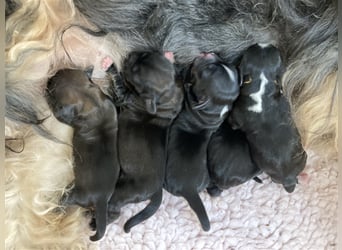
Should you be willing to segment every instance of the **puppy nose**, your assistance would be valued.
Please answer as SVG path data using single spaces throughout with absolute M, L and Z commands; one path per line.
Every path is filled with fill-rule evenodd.
M 291 193 L 295 190 L 296 184 L 292 184 L 294 185 L 287 186 L 283 185 L 283 186 L 286 191 L 286 192 Z

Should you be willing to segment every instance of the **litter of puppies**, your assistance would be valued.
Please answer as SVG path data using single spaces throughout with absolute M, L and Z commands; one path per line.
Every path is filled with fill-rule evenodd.
M 188 68 L 184 68 L 178 71 L 181 75 L 176 76 L 172 55 L 170 60 L 162 53 L 147 51 L 130 53 L 124 63 L 121 78 L 112 83 L 112 107 L 117 99 L 125 100 L 117 106 L 117 112 L 113 107 L 106 112 L 102 107 L 109 101 L 97 86 L 88 86 L 91 79 L 86 78 L 86 72 L 65 70 L 57 73 L 50 81 L 47 96 L 47 100 L 57 119 L 74 127 L 74 138 L 85 138 L 80 140 L 73 139 L 75 173 L 74 188 L 63 200 L 64 205 L 76 204 L 94 210 L 94 220 L 92 226 L 100 232 L 90 238 L 97 241 L 103 237 L 106 224 L 115 221 L 120 214 L 120 208 L 125 204 L 151 200 L 147 207 L 127 221 L 124 227 L 126 233 L 135 225 L 151 217 L 158 209 L 162 201 L 162 188 L 175 195 L 184 197 L 197 215 L 204 231 L 210 230 L 210 221 L 198 193 L 206 189 L 211 194 L 219 195 L 222 189 L 241 184 L 263 172 L 267 173 L 274 182 L 282 184 L 287 192 L 293 192 L 297 183 L 297 177 L 305 167 L 306 154 L 301 144 L 299 134 L 291 117 L 290 106 L 281 92 L 280 83 L 284 71 L 284 67 L 279 50 L 272 45 L 264 46 L 255 44 L 242 53 L 241 61 L 235 66 L 227 64 L 214 53 L 201 53 Z M 220 133 L 227 133 L 221 140 L 217 139 Z M 84 90 L 94 90 L 96 94 L 89 92 Z M 114 87 L 120 84 L 124 86 Z

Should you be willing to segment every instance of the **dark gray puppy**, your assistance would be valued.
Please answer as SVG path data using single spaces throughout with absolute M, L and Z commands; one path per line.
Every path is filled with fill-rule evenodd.
M 261 173 L 261 171 L 252 160 L 248 143 L 246 136 L 241 130 L 233 130 L 230 125 L 227 118 L 217 131 L 211 136 L 208 148 L 208 167 L 211 183 L 207 190 L 211 196 L 218 196 L 222 191 L 222 189 L 227 189 L 231 187 L 239 185 L 253 178 L 258 182 L 262 182 L 256 176 Z
M 271 177 L 274 182 L 282 184 L 287 192 L 293 192 L 297 183 L 297 176 L 305 167 L 307 155 L 302 146 L 300 136 L 291 116 L 290 106 L 286 98 L 282 95 L 280 83 L 284 69 L 283 64 L 279 50 L 275 47 L 271 45 L 261 44 L 255 44 L 246 50 L 243 54 L 239 69 L 242 81 L 242 84 L 239 97 L 235 103 L 229 119 L 233 127 L 240 129 L 245 132 L 250 146 L 252 157 L 257 166 Z
M 180 111 L 183 98 L 182 89 L 175 84 L 175 71 L 174 66 L 171 61 L 173 60 L 173 54 L 168 52 L 164 55 L 158 52 L 132 52 L 124 63 L 123 76 L 125 78 L 124 82 L 130 93 L 125 102 L 119 115 L 119 131 L 118 135 L 119 149 L 119 158 L 122 169 L 120 177 L 117 184 L 115 193 L 110 201 L 109 215 L 113 221 L 119 215 L 121 207 L 128 203 L 134 203 L 147 200 L 151 200 L 147 207 L 127 221 L 124 227 L 125 232 L 129 232 L 131 228 L 154 214 L 160 206 L 162 199 L 162 185 L 164 180 L 166 159 L 166 148 L 168 129 L 171 122 Z
M 207 146 L 211 135 L 218 128 L 225 118 L 227 113 L 231 108 L 233 102 L 239 94 L 238 77 L 236 70 L 226 65 L 214 54 L 203 54 L 195 59 L 192 66 L 189 70 L 189 76 L 185 84 L 185 104 L 182 110 L 171 126 L 167 151 L 167 163 L 164 188 L 169 192 L 175 195 L 184 197 L 197 215 L 201 223 L 203 229 L 207 232 L 210 228 L 210 223 L 204 206 L 198 194 L 209 185 L 209 176 L 207 168 Z
M 74 183 L 74 187 L 69 195 L 64 198 L 63 204 L 68 205 L 76 204 L 83 207 L 95 209 L 96 226 L 97 228 L 96 234 L 89 238 L 93 241 L 101 239 L 105 233 L 107 221 L 106 217 L 107 213 L 107 204 L 114 191 L 116 182 L 119 175 L 119 166 L 117 150 L 117 133 L 118 127 L 117 120 L 116 109 L 112 102 L 101 91 L 98 86 L 92 83 L 89 79 L 86 72 L 78 70 L 65 69 L 57 72 L 48 82 L 47 99 L 55 117 L 60 121 L 73 127 L 74 129 L 73 141 L 74 171 L 75 178 Z

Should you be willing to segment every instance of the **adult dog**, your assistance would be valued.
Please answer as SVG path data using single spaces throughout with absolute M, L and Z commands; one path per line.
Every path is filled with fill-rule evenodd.
M 107 222 L 106 218 L 107 214 L 107 205 L 109 200 L 113 194 L 119 174 L 119 166 L 117 150 L 117 132 L 118 126 L 117 121 L 116 108 L 109 98 L 102 93 L 99 87 L 93 84 L 88 78 L 85 72 L 78 70 L 65 69 L 57 72 L 48 82 L 47 99 L 55 117 L 60 121 L 73 127 L 74 128 L 73 143 L 73 152 L 75 165 L 74 170 L 75 177 L 73 190 L 65 198 L 62 203 L 65 205 L 71 205 L 75 204 L 87 208 L 91 208 L 95 210 L 96 225 L 97 229 L 96 234 L 89 238 L 93 241 L 101 239 L 105 233 Z
M 118 216 L 121 207 L 128 203 L 144 201 L 150 199 L 148 206 L 136 215 L 129 219 L 124 226 L 125 232 L 129 232 L 132 227 L 137 224 L 153 215 L 160 206 L 162 199 L 162 186 L 165 172 L 166 156 L 166 148 L 168 129 L 171 122 L 178 113 L 181 107 L 183 96 L 181 89 L 175 84 L 175 70 L 172 63 L 173 59 L 172 53 L 168 52 L 164 54 L 157 52 L 150 52 L 132 52 L 128 57 L 124 63 L 123 72 L 124 82 L 130 93 L 127 98 L 127 103 L 122 109 L 119 115 L 119 131 L 118 135 L 119 149 L 119 156 L 121 167 L 121 174 L 116 187 L 116 190 L 110 201 L 109 213 L 112 219 Z
M 218 196 L 222 191 L 222 189 L 227 189 L 231 187 L 239 185 L 257 176 L 261 171 L 254 162 L 251 157 L 249 146 L 246 136 L 241 130 L 233 130 L 227 119 L 226 119 L 215 133 L 211 136 L 208 146 L 208 169 L 211 183 L 207 190 L 211 196 Z M 259 178 L 254 180 L 260 182 Z
M 138 46 L 146 40 L 165 50 L 172 51 L 179 62 L 189 64 L 200 51 L 210 51 L 217 52 L 227 62 L 234 62 L 245 49 L 256 42 L 261 43 L 271 42 L 284 52 L 284 58 L 287 64 L 287 71 L 283 78 L 283 88 L 293 107 L 294 118 L 297 123 L 305 145 L 322 152 L 326 155 L 334 151 L 337 125 L 336 120 L 337 115 L 336 80 L 337 64 L 337 1 L 303 0 L 288 1 L 284 0 L 275 1 L 261 0 L 225 0 L 203 1 L 191 0 L 186 2 L 178 0 L 173 1 L 137 0 L 128 2 L 100 0 L 95 3 L 90 0 L 74 0 L 76 8 L 90 21 L 102 30 L 117 33 L 127 37 L 131 46 Z M 314 103 L 320 102 L 319 109 Z M 330 147 L 327 151 L 327 142 Z
M 249 48 L 244 52 L 239 66 L 240 76 L 242 83 L 240 94 L 229 117 L 229 120 L 233 128 L 240 129 L 245 133 L 249 143 L 252 157 L 258 167 L 270 176 L 274 182 L 282 184 L 287 192 L 293 192 L 297 183 L 297 176 L 305 167 L 307 155 L 302 146 L 300 136 L 291 115 L 290 107 L 286 98 L 282 93 L 280 85 L 282 75 L 284 71 L 284 67 L 279 50 L 274 46 L 267 44 L 255 44 Z
M 210 228 L 210 223 L 203 204 L 198 194 L 209 185 L 209 177 L 206 160 L 207 156 L 206 152 L 208 143 L 211 135 L 220 125 L 223 121 L 227 113 L 231 108 L 233 102 L 239 94 L 238 77 L 236 70 L 224 64 L 218 56 L 212 53 L 203 53 L 195 59 L 193 65 L 188 71 L 188 75 L 185 79 L 185 104 L 181 112 L 171 125 L 167 150 L 167 161 L 164 188 L 169 192 L 175 195 L 184 197 L 195 212 L 201 223 L 203 229 L 207 232 Z

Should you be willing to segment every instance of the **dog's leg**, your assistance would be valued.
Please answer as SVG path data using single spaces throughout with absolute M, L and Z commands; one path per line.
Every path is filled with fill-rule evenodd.
M 129 233 L 131 228 L 136 225 L 145 220 L 146 220 L 152 216 L 158 209 L 159 208 L 162 201 L 162 189 L 160 189 L 152 196 L 149 204 L 141 211 L 137 214 L 132 217 L 125 223 L 124 227 L 124 231 L 127 233 Z
M 122 206 L 128 203 L 133 202 L 135 197 L 134 198 L 136 191 L 134 194 L 132 188 L 133 190 L 133 183 L 126 179 L 122 178 L 117 183 L 115 189 L 115 191 L 110 200 L 108 203 L 108 216 L 107 223 L 109 224 L 116 220 L 120 215 L 120 211 Z
M 64 206 L 68 206 L 77 204 L 77 200 L 79 200 L 75 197 L 77 196 L 75 188 L 73 188 L 70 192 L 65 194 L 61 197 L 60 204 Z
M 92 206 L 93 205 L 89 199 L 89 198 L 85 192 L 83 192 L 76 188 L 73 188 L 69 194 L 63 196 L 61 200 L 61 204 L 65 206 L 76 205 L 80 206 L 84 208 L 88 208 Z
M 221 189 L 213 183 L 211 182 L 207 188 L 206 189 L 208 193 L 211 197 L 216 197 L 220 196 L 223 190 Z

